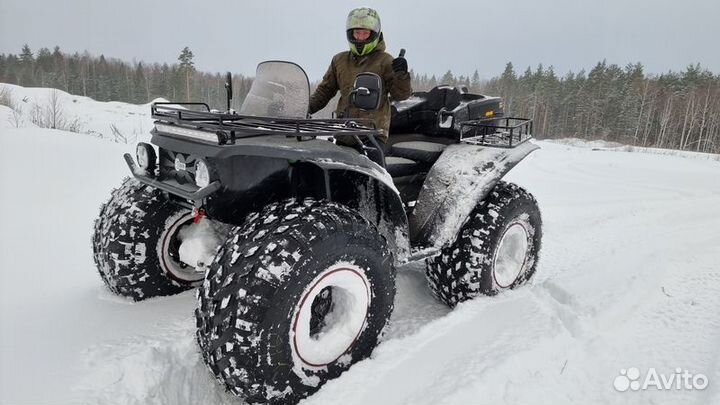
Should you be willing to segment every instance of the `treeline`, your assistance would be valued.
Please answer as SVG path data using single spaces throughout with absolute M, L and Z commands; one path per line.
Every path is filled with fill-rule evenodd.
M 87 96 L 99 101 L 119 101 L 138 104 L 147 103 L 159 97 L 175 101 L 193 101 L 206 102 L 212 107 L 222 107 L 226 105 L 225 78 L 223 74 L 217 73 L 212 74 L 197 71 L 194 66 L 192 51 L 187 48 L 183 49 L 178 58 L 178 63 L 170 64 L 145 64 L 141 62 L 129 63 L 102 55 L 98 57 L 85 53 L 65 54 L 56 46 L 53 51 L 43 47 L 35 52 L 26 44 L 19 54 L 0 54 L 0 82 L 20 85 L 26 87 L 41 87 L 56 88 L 72 94 Z M 239 108 L 252 83 L 252 79 L 241 75 L 233 75 L 234 93 L 233 108 Z
M 589 71 L 571 72 L 561 77 L 550 67 L 529 68 L 519 75 L 509 62 L 501 76 L 482 81 L 477 71 L 471 76 L 456 76 L 450 70 L 440 77 L 412 73 L 413 89 L 423 91 L 440 84 L 468 87 L 468 91 L 504 97 L 507 114 L 533 118 L 535 136 L 552 138 L 569 137 L 614 141 L 634 145 L 720 153 L 720 77 L 694 64 L 681 73 L 671 72 L 659 75 L 647 75 L 639 62 L 622 67 L 602 61 Z M 225 106 L 224 74 L 199 72 L 194 68 L 193 54 L 187 47 L 180 52 L 177 64 L 159 64 L 129 63 L 117 59 L 93 56 L 87 53 L 65 54 L 56 46 L 53 51 L 43 47 L 34 53 L 26 44 L 19 54 L 0 54 L 0 81 L 30 87 L 50 87 L 102 101 L 120 101 L 142 104 L 159 97 L 171 100 L 201 101 L 218 108 Z M 250 88 L 253 78 L 235 74 L 233 108 L 238 109 Z
M 472 92 L 501 96 L 505 101 L 505 112 L 514 116 L 528 117 L 534 119 L 534 132 L 536 136 L 550 138 L 572 137 L 613 141 L 632 145 L 720 153 L 720 77 L 694 64 L 681 73 L 671 72 L 659 75 L 646 75 L 640 62 L 622 67 L 602 61 L 588 72 L 582 71 L 558 77 L 551 67 L 528 68 L 519 76 L 510 62 L 501 75 L 484 82 L 480 81 L 477 72 L 471 77 L 455 77 L 450 71 L 440 78 L 414 75 L 415 89 L 427 89 L 439 84 L 465 86 Z

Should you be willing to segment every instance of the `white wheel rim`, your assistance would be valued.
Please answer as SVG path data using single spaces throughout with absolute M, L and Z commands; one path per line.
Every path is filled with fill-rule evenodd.
M 303 294 L 295 309 L 290 335 L 294 360 L 304 368 L 317 368 L 324 367 L 336 361 L 352 348 L 365 326 L 371 299 L 369 283 L 362 269 L 354 264 L 338 263 L 321 272 L 313 281 Z M 325 324 L 318 334 L 311 336 L 310 325 L 312 314 L 312 302 L 328 287 L 332 288 L 332 308 L 324 317 Z
M 529 246 L 529 234 L 526 228 L 521 223 L 515 222 L 506 229 L 498 245 L 493 264 L 493 276 L 496 284 L 501 288 L 507 288 L 511 286 L 520 275 L 525 264 Z
M 204 270 L 200 271 L 195 267 L 189 265 L 181 264 L 179 258 L 173 258 L 170 254 L 170 244 L 177 236 L 181 228 L 189 222 L 193 220 L 194 216 L 189 212 L 185 215 L 179 216 L 167 229 L 162 235 L 160 246 L 161 250 L 159 256 L 162 269 L 172 277 L 181 281 L 190 282 L 196 282 L 204 279 Z

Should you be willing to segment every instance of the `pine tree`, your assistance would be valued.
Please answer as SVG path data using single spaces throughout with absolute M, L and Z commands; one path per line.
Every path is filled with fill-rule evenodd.
M 160 75 L 161 79 L 159 95 L 166 99 L 173 100 L 175 99 L 174 74 L 169 65 L 165 63 L 162 66 L 160 70 Z
M 32 64 L 34 61 L 34 56 L 28 44 L 24 44 L 22 48 L 19 58 L 22 64 Z
M 83 92 L 82 73 L 81 75 L 82 65 L 80 53 L 76 53 L 70 56 L 62 54 L 64 58 L 63 64 L 65 67 L 67 82 L 67 92 L 73 94 L 80 94 Z
M 60 50 L 59 46 L 55 46 L 52 54 L 53 58 L 55 73 L 55 82 L 54 87 L 64 89 L 65 91 L 69 91 L 69 74 L 67 70 L 67 63 L 66 59 L 64 55 Z
M 9 82 L 6 78 L 7 72 L 9 66 L 8 61 L 8 59 L 4 53 L 0 55 L 0 82 Z
M 190 101 L 191 97 L 190 86 L 190 76 L 195 72 L 193 58 L 194 56 L 191 50 L 187 46 L 183 48 L 178 59 L 180 63 L 180 70 L 184 77 L 185 81 L 185 89 L 186 101 Z
M 472 78 L 470 84 L 470 91 L 472 92 L 479 93 L 480 91 L 481 86 L 480 77 L 477 69 L 473 72 Z
M 91 97 L 101 101 L 110 101 L 111 87 L 110 79 L 108 76 L 108 65 L 104 55 L 101 54 L 99 60 L 95 64 L 95 95 Z
M 451 70 L 448 70 L 443 76 L 440 81 L 441 86 L 442 85 L 447 85 L 452 86 L 456 85 L 456 79 Z
M 36 83 L 41 87 L 55 87 L 55 73 L 53 65 L 52 54 L 48 48 L 41 48 L 37 53 L 35 74 L 39 83 Z
M 136 67 L 133 77 L 133 87 L 135 91 L 134 98 L 133 102 L 139 104 L 144 103 L 150 101 L 150 86 L 147 80 L 142 62 L 139 62 Z
M 505 110 L 511 110 L 513 106 L 515 92 L 517 84 L 517 77 L 514 70 L 512 62 L 508 62 L 500 78 L 499 83 L 499 87 L 500 95 L 503 99 L 505 103 Z
M 617 118 L 617 134 L 620 141 L 637 144 L 637 140 L 641 118 L 646 107 L 646 98 L 643 68 L 639 62 L 635 64 L 628 64 L 625 68 L 623 74 L 622 92 L 623 96 L 621 102 L 619 114 Z
M 34 56 L 28 44 L 25 44 L 22 48 L 19 58 L 20 63 L 21 67 L 21 71 L 19 75 L 20 82 L 19 84 L 23 86 L 35 86 L 34 73 Z

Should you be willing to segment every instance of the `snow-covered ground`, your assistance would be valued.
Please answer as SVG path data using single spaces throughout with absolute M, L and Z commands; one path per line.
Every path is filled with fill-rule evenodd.
M 500 296 L 478 298 L 450 310 L 432 298 L 425 283 L 421 264 L 410 264 L 399 270 L 396 308 L 389 334 L 370 359 L 360 363 L 302 403 L 306 405 L 369 404 L 661 403 L 720 403 L 720 164 L 719 160 L 609 150 L 605 144 L 537 142 L 541 146 L 506 177 L 528 188 L 538 199 L 544 219 L 543 247 L 537 274 L 529 286 Z M 77 134 L 37 128 L 13 128 L 0 116 L 0 308 L 0 404 L 70 403 L 97 404 L 238 404 L 243 402 L 225 394 L 204 368 L 194 341 L 194 292 L 134 304 L 107 293 L 94 267 L 90 243 L 93 221 L 101 204 L 128 173 L 121 155 L 135 147 Z M 641 383 L 651 368 L 667 379 L 686 372 L 707 377 L 709 385 L 702 390 L 673 389 L 618 392 L 612 383 L 630 383 L 619 373 L 638 368 Z M 84 117 L 102 116 L 98 128 L 116 118 L 99 114 L 108 104 L 89 101 L 84 105 Z M 146 113 L 149 108 L 119 104 L 118 111 Z

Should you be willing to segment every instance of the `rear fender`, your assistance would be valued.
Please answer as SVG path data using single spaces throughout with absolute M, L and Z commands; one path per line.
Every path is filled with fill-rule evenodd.
M 456 144 L 448 146 L 428 174 L 415 207 L 409 219 L 410 237 L 413 246 L 438 249 L 453 241 L 475 206 L 484 199 L 503 176 L 529 154 L 540 147 L 530 142 L 525 142 L 513 148 L 496 148 L 465 144 Z

